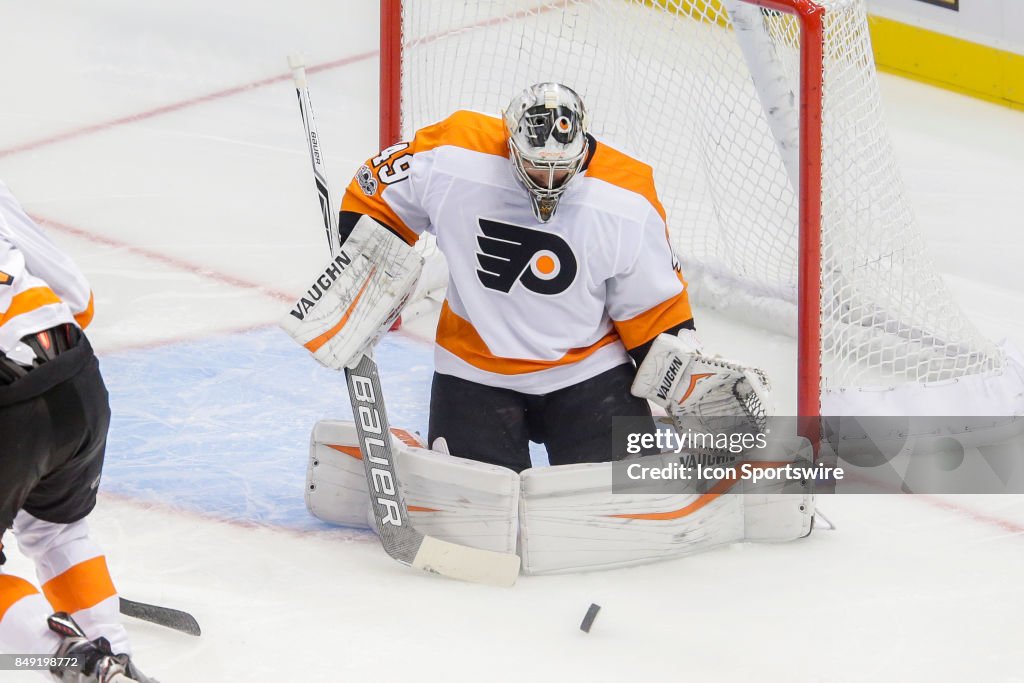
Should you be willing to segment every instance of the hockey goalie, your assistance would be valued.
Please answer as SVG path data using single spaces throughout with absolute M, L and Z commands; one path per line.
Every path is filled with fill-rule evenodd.
M 348 186 L 341 205 L 339 228 L 342 249 L 283 320 L 282 326 L 321 363 L 337 369 L 354 364 L 388 328 L 415 287 L 422 263 L 412 246 L 424 232 L 434 235 L 449 264 L 449 283 L 438 321 L 426 443 L 407 433 L 396 434 L 396 464 L 413 524 L 431 535 L 490 550 L 520 553 L 526 572 L 543 573 L 629 565 L 743 540 L 791 540 L 808 534 L 813 511 L 810 493 L 760 490 L 737 495 L 695 490 L 659 495 L 612 492 L 611 466 L 625 455 L 612 446 L 612 418 L 629 416 L 655 430 L 652 403 L 678 425 L 706 425 L 725 415 L 751 433 L 762 433 L 772 397 L 762 371 L 703 354 L 698 340 L 684 279 L 668 241 L 665 212 L 657 197 L 651 168 L 592 137 L 583 102 L 569 86 L 549 82 L 532 85 L 512 99 L 500 118 L 462 110 L 368 159 Z M 368 497 L 353 423 L 324 421 L 313 432 L 306 501 L 312 513 L 324 520 L 350 525 L 367 525 Z M 551 467 L 531 468 L 529 441 L 545 444 Z M 806 443 L 786 451 L 806 458 Z

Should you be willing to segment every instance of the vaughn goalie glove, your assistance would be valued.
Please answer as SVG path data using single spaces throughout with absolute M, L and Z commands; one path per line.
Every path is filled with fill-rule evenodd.
M 354 365 L 390 327 L 414 290 L 422 268 L 422 259 L 412 247 L 367 216 L 362 215 L 341 247 L 280 322 L 281 327 L 325 366 L 336 369 Z
M 666 334 L 659 335 L 638 369 L 630 391 L 636 396 L 648 399 L 665 409 L 679 431 L 696 430 L 718 434 L 761 434 L 765 432 L 768 419 L 773 413 L 769 380 L 762 370 L 720 358 L 701 355 L 699 342 L 692 331 L 683 329 L 678 337 Z

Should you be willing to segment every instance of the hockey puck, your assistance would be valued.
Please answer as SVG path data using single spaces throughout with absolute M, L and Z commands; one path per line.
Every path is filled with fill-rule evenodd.
M 592 603 L 589 607 L 580 625 L 580 629 L 588 634 L 597 615 L 601 608 L 598 604 Z

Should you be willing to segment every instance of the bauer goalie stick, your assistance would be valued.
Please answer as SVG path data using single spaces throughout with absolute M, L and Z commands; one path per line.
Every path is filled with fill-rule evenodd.
M 393 558 L 405 565 L 459 580 L 503 586 L 513 585 L 518 577 L 520 562 L 519 555 L 494 552 L 456 544 L 422 534 L 411 525 L 395 468 L 393 446 L 376 364 L 369 352 L 364 353 L 355 368 L 345 368 L 348 390 L 363 459 L 364 468 L 378 536 L 386 552 Z M 324 221 L 332 256 L 336 255 L 340 248 L 336 214 L 332 208 L 318 137 L 310 105 L 303 60 L 293 54 L 288 59 L 297 93 Z

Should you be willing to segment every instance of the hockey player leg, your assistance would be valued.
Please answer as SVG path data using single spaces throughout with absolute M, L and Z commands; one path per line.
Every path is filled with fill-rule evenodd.
M 428 442 L 432 444 L 437 440 L 443 438 L 450 453 L 458 457 L 505 467 L 517 472 L 531 467 L 529 447 L 530 435 L 526 417 L 527 407 L 526 396 L 515 391 L 488 386 L 453 376 L 435 372 L 432 381 L 430 402 Z
M 85 519 L 95 506 L 97 487 L 102 471 L 110 415 L 106 391 L 96 363 L 94 359 L 70 381 L 55 387 L 48 396 L 49 403 L 62 406 L 62 412 L 52 416 L 49 430 L 54 436 L 53 452 L 68 452 L 68 443 L 77 446 L 64 460 L 50 465 L 47 475 L 33 487 L 13 525 L 14 535 L 23 554 L 34 562 L 40 586 L 54 610 L 71 613 L 91 638 L 105 636 L 117 652 L 131 653 L 127 635 L 120 619 L 118 597 L 107 568 L 103 551 L 90 537 Z
M 90 537 L 85 520 L 64 524 L 47 522 L 22 511 L 15 520 L 14 533 L 23 554 L 35 563 L 39 584 L 53 611 L 66 612 L 72 615 L 90 638 L 105 637 L 117 653 L 132 654 L 126 631 L 121 622 L 118 595 L 109 573 L 103 551 Z
M 0 653 L 55 653 L 61 640 L 48 630 L 45 620 L 53 611 L 46 599 L 33 584 L 19 577 L 0 572 Z
M 7 450 L 0 459 L 0 653 L 53 653 L 60 642 L 46 627 L 46 619 L 53 611 L 46 599 L 33 584 L 20 577 L 4 573 L 4 544 L 11 545 L 13 537 L 8 530 L 32 487 L 38 479 L 36 453 L 48 447 L 49 435 L 35 430 L 23 430 L 18 449 Z M 32 404 L 24 403 L 17 406 L 0 409 L 0 433 L 13 433 L 32 416 Z
M 91 639 L 71 616 L 63 612 L 58 612 L 48 618 L 47 623 L 51 632 L 60 638 L 60 643 L 55 653 L 55 662 L 49 669 L 58 680 L 74 683 L 158 683 L 154 679 L 150 679 L 139 671 L 129 655 L 122 653 L 115 654 L 109 642 L 103 637 Z
M 613 451 L 613 427 L 615 418 L 627 417 L 638 418 L 630 423 L 634 429 L 651 430 L 655 427 L 648 402 L 631 394 L 629 389 L 636 373 L 631 363 L 620 365 L 579 383 L 547 395 L 538 411 L 543 428 L 543 442 L 547 448 L 551 465 L 563 465 L 590 462 L 605 462 L 622 458 L 626 453 Z

